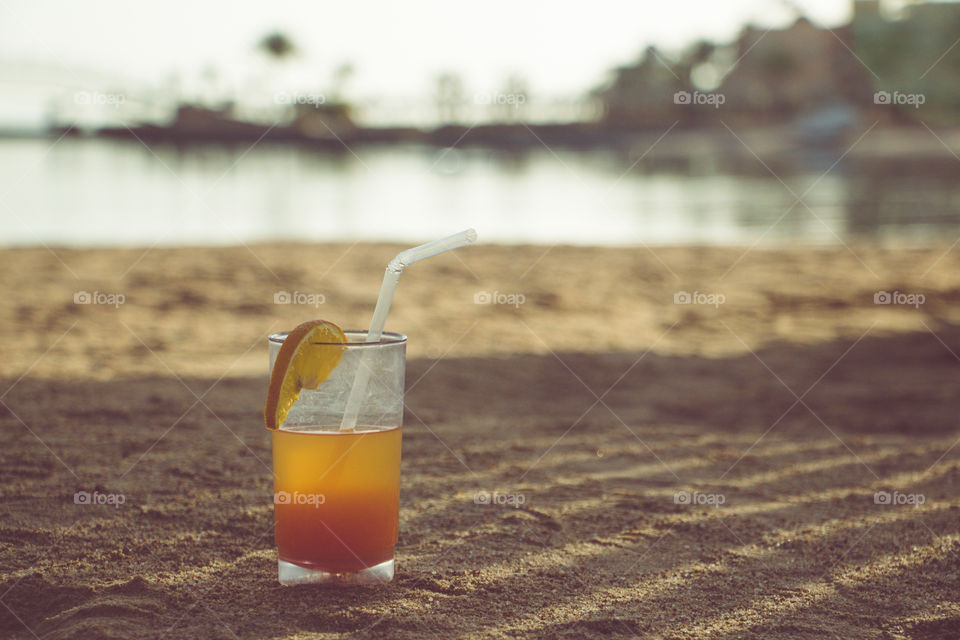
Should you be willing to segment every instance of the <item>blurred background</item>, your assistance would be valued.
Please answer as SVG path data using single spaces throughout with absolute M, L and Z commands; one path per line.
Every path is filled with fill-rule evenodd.
M 960 230 L 960 196 L 955 189 L 960 143 L 960 3 L 863 0 L 750 0 L 734 4 L 689 0 L 666 3 L 627 3 L 599 0 L 584 8 L 496 0 L 469 14 L 437 0 L 403 3 L 171 2 L 135 7 L 119 0 L 80 3 L 10 0 L 0 5 L 0 171 L 5 177 L 0 205 L 0 246 L 181 246 L 283 241 L 421 240 L 471 225 L 481 226 L 484 242 L 611 245 L 838 243 L 859 239 L 922 244 Z

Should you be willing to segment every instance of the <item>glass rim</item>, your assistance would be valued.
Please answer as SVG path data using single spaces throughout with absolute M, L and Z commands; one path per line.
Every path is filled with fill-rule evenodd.
M 381 340 L 374 342 L 349 342 L 345 343 L 335 342 L 312 342 L 309 344 L 326 345 L 344 345 L 349 348 L 357 348 L 382 346 L 398 344 L 402 344 L 407 342 L 407 336 L 403 334 L 394 332 L 384 331 L 381 335 Z M 282 344 L 289 333 L 289 331 L 274 332 L 268 336 L 268 340 L 273 343 Z M 348 336 L 353 335 L 361 335 L 365 336 L 369 331 L 366 329 L 345 329 L 344 334 Z

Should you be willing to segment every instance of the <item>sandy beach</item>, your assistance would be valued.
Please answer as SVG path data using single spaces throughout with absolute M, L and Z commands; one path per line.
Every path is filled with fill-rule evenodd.
M 960 247 L 884 248 L 868 244 L 832 247 L 611 249 L 481 245 L 416 265 L 403 277 L 387 328 L 409 335 L 397 574 L 390 585 L 374 588 L 281 587 L 276 580 L 269 434 L 262 425 L 268 334 L 316 317 L 358 329 L 368 324 L 384 266 L 401 245 L 331 244 L 142 250 L 5 250 L 0 253 L 0 419 L 3 441 L 0 450 L 0 636 L 11 638 L 660 638 L 956 638 L 960 627 L 960 395 Z M 113 497 L 114 504 L 75 504 L 76 491 Z M 285 291 L 296 304 L 275 304 Z

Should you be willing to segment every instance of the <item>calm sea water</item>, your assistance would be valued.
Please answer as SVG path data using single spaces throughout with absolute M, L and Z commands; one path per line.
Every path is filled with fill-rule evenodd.
M 444 152 L 430 148 L 361 148 L 356 153 L 324 154 L 298 148 L 259 146 L 244 154 L 243 148 L 147 149 L 136 142 L 66 139 L 53 146 L 45 140 L 1 140 L 0 150 L 0 246 L 61 245 L 76 246 L 221 245 L 281 240 L 314 241 L 390 240 L 418 241 L 475 225 L 485 242 L 595 245 L 797 243 L 835 243 L 861 237 L 922 243 L 960 234 L 960 196 L 948 178 L 922 178 L 902 174 L 860 175 L 841 165 L 814 184 L 824 168 L 783 179 L 797 195 L 812 187 L 800 206 L 785 186 L 768 175 L 697 175 L 629 170 L 631 160 L 611 152 L 582 153 L 539 150 L 516 154 L 478 150 Z

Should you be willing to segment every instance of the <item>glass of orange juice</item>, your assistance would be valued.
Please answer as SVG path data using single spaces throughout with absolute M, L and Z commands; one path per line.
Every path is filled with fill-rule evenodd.
M 394 574 L 394 550 L 398 535 L 398 511 L 406 336 L 385 331 L 378 342 L 365 342 L 366 331 L 347 330 L 347 344 L 310 343 L 316 347 L 343 350 L 338 363 L 316 390 L 304 389 L 281 426 L 272 432 L 274 482 L 275 538 L 278 550 L 278 575 L 281 585 L 312 583 L 375 584 L 390 581 Z M 369 367 L 371 374 L 363 394 L 355 429 L 341 430 L 341 423 L 358 367 Z M 271 370 L 287 333 L 269 335 Z

